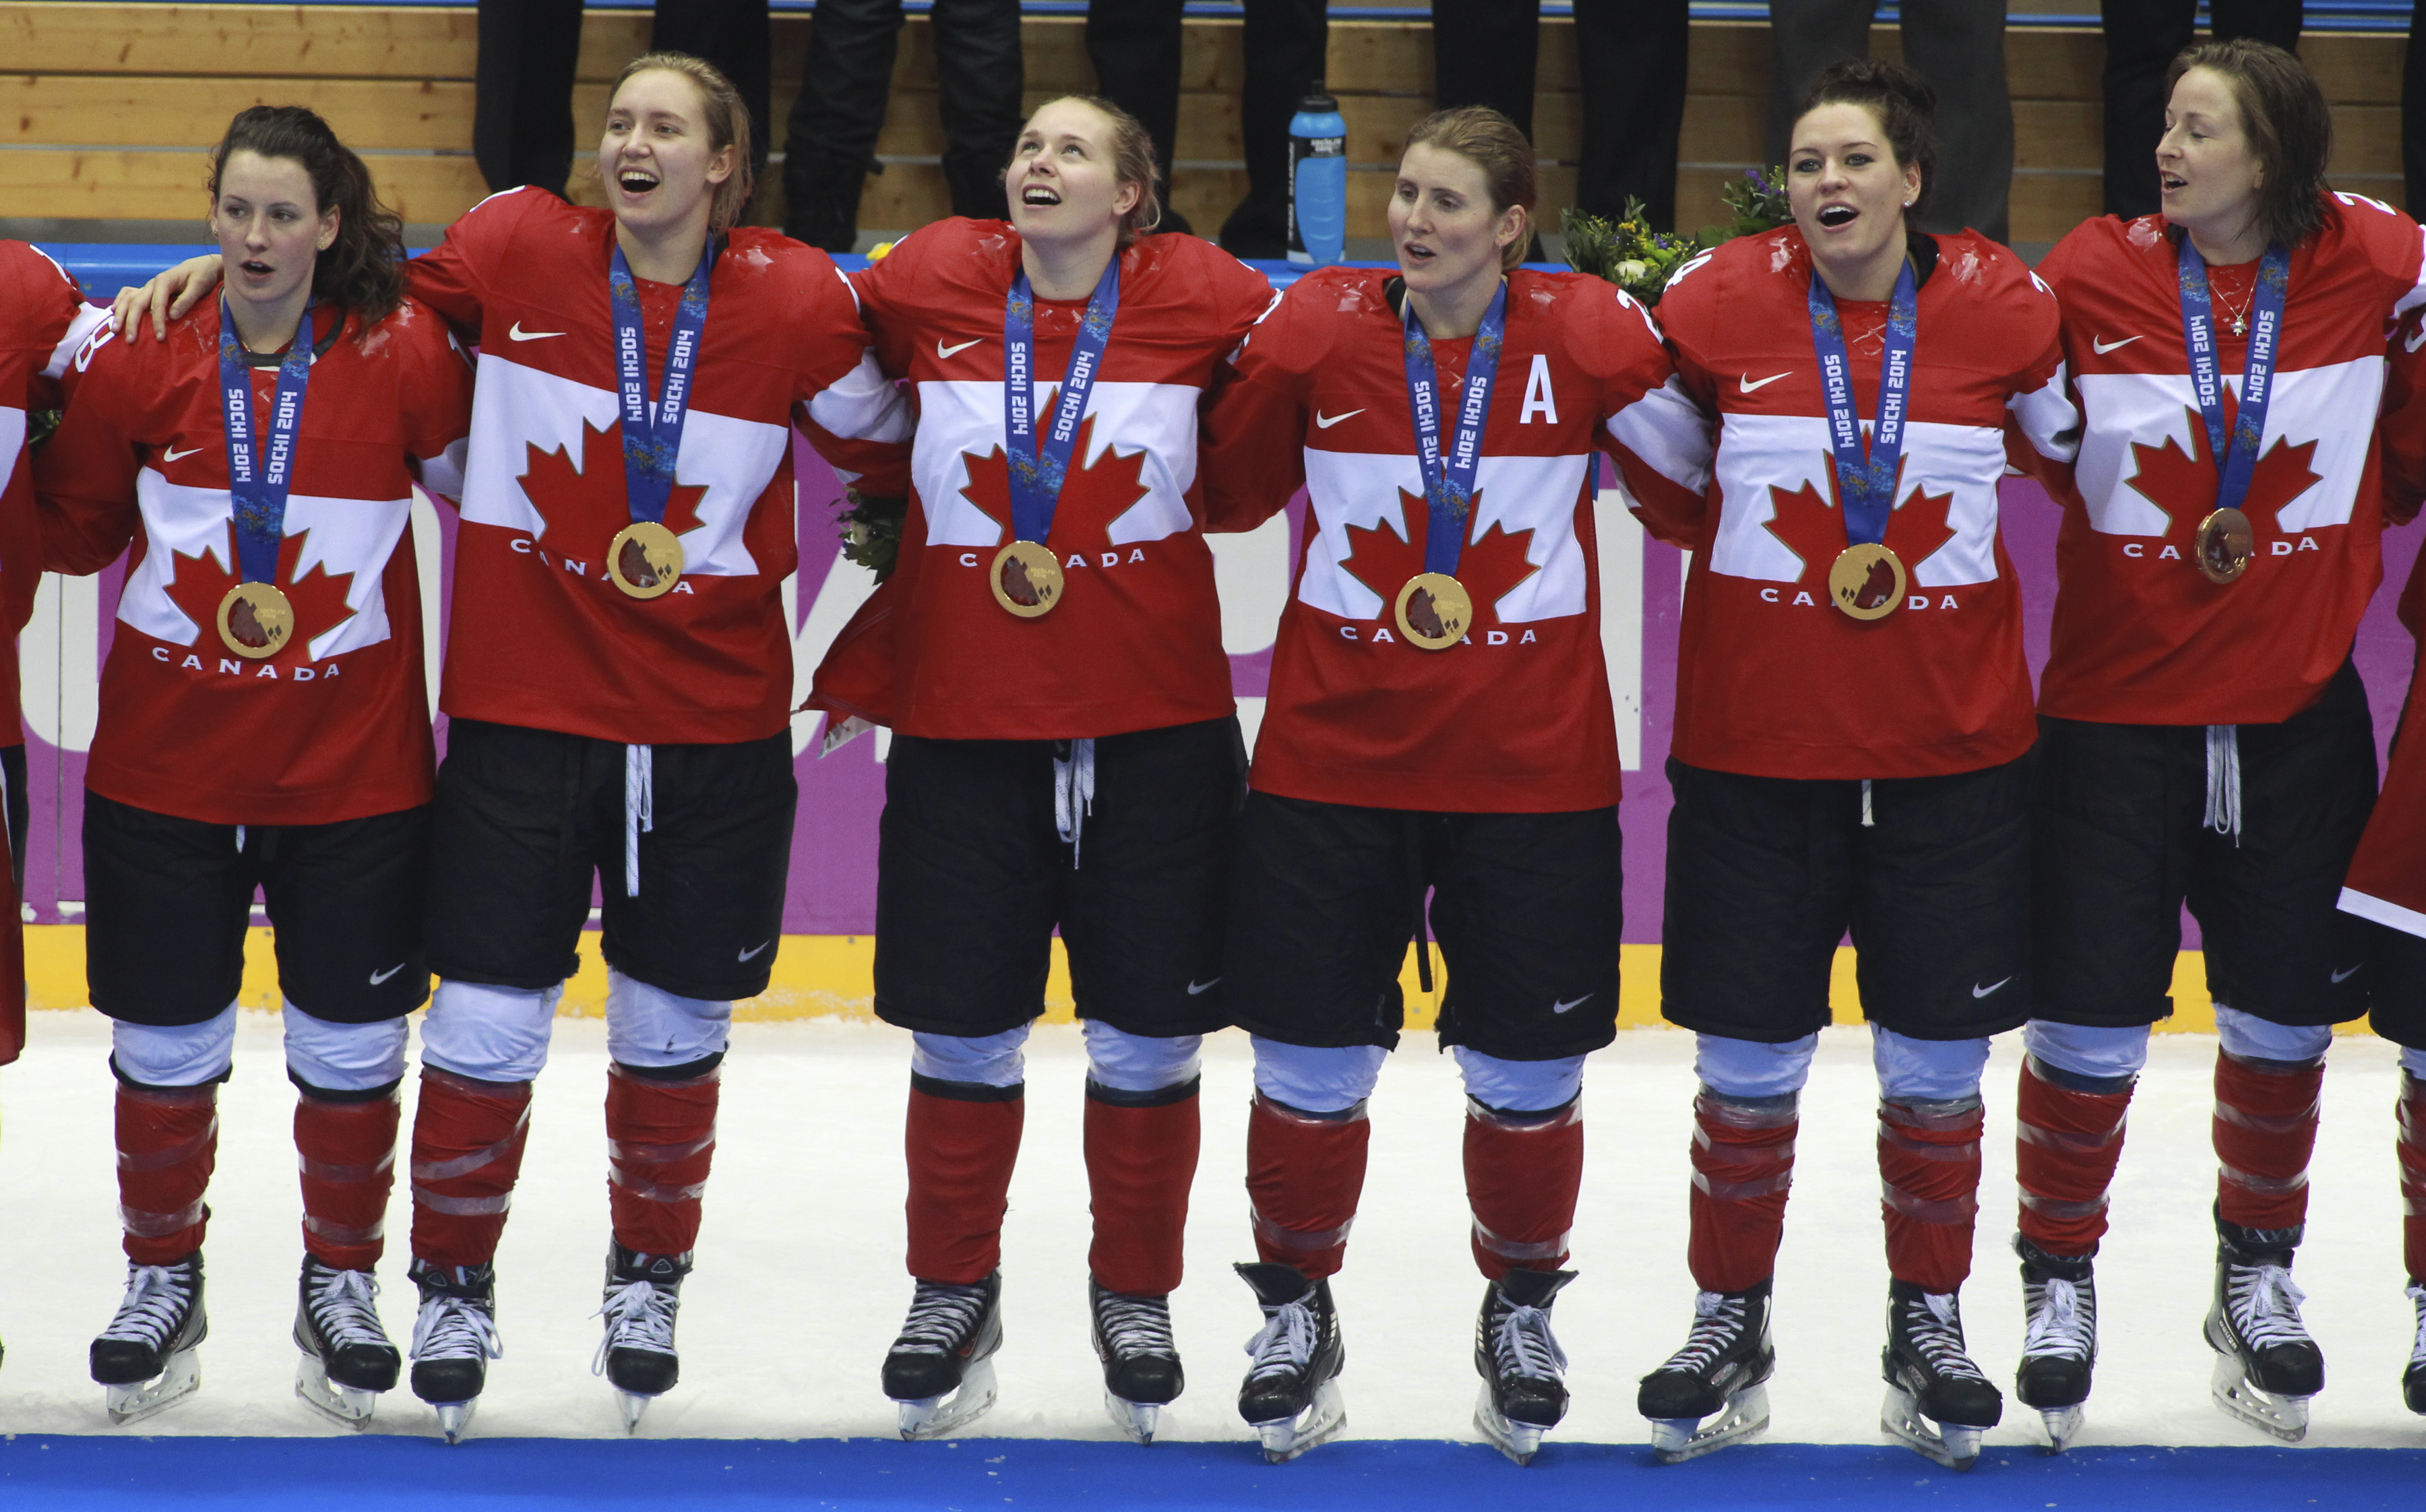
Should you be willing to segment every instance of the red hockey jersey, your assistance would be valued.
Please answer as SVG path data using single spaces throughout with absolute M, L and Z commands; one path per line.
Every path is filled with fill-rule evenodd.
M 1598 449 L 1616 457 L 1636 491 L 1699 492 L 1709 461 L 1697 417 L 1670 383 L 1674 373 L 1657 329 L 1642 308 L 1595 277 L 1520 269 L 1509 277 L 1506 325 L 1457 577 L 1475 602 L 1475 624 L 1462 642 L 1437 653 L 1405 642 L 1395 628 L 1395 602 L 1406 579 L 1423 571 L 1430 520 L 1406 386 L 1403 325 L 1388 296 L 1388 270 L 1331 267 L 1303 277 L 1250 336 L 1208 416 L 1207 501 L 1222 527 L 1246 529 L 1282 508 L 1302 481 L 1313 513 L 1279 636 L 1250 782 L 1258 790 L 1314 801 L 1431 811 L 1555 812 L 1606 807 L 1620 798 L 1620 762 L 1599 627 L 1600 595 L 1592 504 Z M 1446 413 L 1454 415 L 1473 342 L 1468 338 L 1433 344 Z M 1683 419 L 1681 431 L 1647 418 L 1663 407 Z
M 898 394 L 872 362 L 850 289 L 826 254 L 759 228 L 736 228 L 718 256 L 666 523 L 681 539 L 687 561 L 677 588 L 647 602 L 624 596 L 605 573 L 608 543 L 629 522 L 607 275 L 614 239 L 613 216 L 527 188 L 493 196 L 455 222 L 441 247 L 412 261 L 412 289 L 479 346 L 477 393 L 464 484 L 441 705 L 447 714 L 634 744 L 734 742 L 768 737 L 787 728 L 793 656 L 780 585 L 797 567 L 790 431 L 798 424 L 831 462 L 875 491 L 899 493 L 909 418 Z M 648 386 L 656 394 L 680 285 L 640 281 Z
M 1656 535 L 1693 552 L 1683 608 L 1673 754 L 1691 765 L 1758 776 L 1839 780 L 1926 777 L 1978 769 L 2018 758 L 2035 739 L 2018 588 L 1998 532 L 1998 484 L 2010 461 L 2033 468 L 2069 456 L 2078 417 L 2064 392 L 2055 300 L 2011 250 L 1972 233 L 1916 239 L 1917 335 L 1901 467 L 1885 540 L 1908 571 L 1905 604 L 1877 621 L 1857 621 L 1832 606 L 1827 574 L 1847 542 L 1807 304 L 1813 266 L 1801 233 L 1791 227 L 1727 243 L 1679 268 L 1658 308 L 1687 392 L 1719 422 L 1714 476 L 1705 495 L 1641 494 L 1642 516 Z M 1876 414 L 1885 305 L 1840 301 L 1856 407 L 1866 437 Z
M 1218 366 L 1274 298 L 1265 276 L 1194 236 L 1143 237 L 1121 253 L 1120 304 L 1045 543 L 1063 560 L 1066 587 L 1055 610 L 1036 619 L 1013 618 L 994 600 L 987 578 L 995 552 L 1011 539 L 1004 413 L 1005 300 L 1021 265 L 1021 238 L 1006 222 L 951 219 L 923 228 L 856 280 L 885 373 L 907 380 L 918 409 L 912 491 L 897 570 L 835 640 L 808 703 L 925 737 L 1001 739 L 1092 737 L 1227 716 L 1234 709 L 1210 552 L 1202 537 L 1197 407 Z M 1034 352 L 1038 413 L 1050 415 L 1087 301 L 1036 300 Z
M 2040 707 L 2052 716 L 2106 722 L 2192 725 L 2282 722 L 2310 705 L 2350 652 L 2358 621 L 2381 576 L 2377 417 L 2385 382 L 2386 331 L 2402 312 L 2426 300 L 2426 244 L 2410 217 L 2362 196 L 2330 194 L 2322 227 L 2293 252 L 2274 385 L 2246 503 L 2259 555 L 2237 583 L 2210 584 L 2192 562 L 2195 526 L 2215 506 L 2219 475 L 2192 392 L 2179 305 L 2176 244 L 2159 217 L 2087 221 L 2057 246 L 2039 269 L 2062 302 L 2064 347 L 2085 423 L 2077 465 L 2050 481 L 2065 511 L 2059 539 L 2059 592 Z M 2255 264 L 2210 270 L 2218 315 L 2248 307 Z M 2247 345 L 2219 317 L 2219 362 L 2234 416 Z
M 14 642 L 28 620 L 41 571 L 41 536 L 33 495 L 28 441 L 29 411 L 58 405 L 58 381 L 75 349 L 107 319 L 107 311 L 85 304 L 75 281 L 41 251 L 22 242 L 0 241 L 0 626 L 7 635 L 8 654 L 0 659 L 0 747 L 22 744 L 20 671 Z
M 216 610 L 239 577 L 219 382 L 220 302 L 211 298 L 171 327 L 168 341 L 118 341 L 104 328 L 77 352 L 67 379 L 68 413 L 36 463 L 49 568 L 69 572 L 95 572 L 134 543 L 103 684 L 86 784 L 107 798 L 147 810 L 216 824 L 316 824 L 399 811 L 429 800 L 433 748 L 424 670 L 420 586 L 409 523 L 414 474 L 431 492 L 456 494 L 472 410 L 472 368 L 441 319 L 412 301 L 365 331 L 353 314 L 332 330 L 324 312 L 298 434 L 277 580 L 298 617 L 293 637 L 277 654 L 256 661 L 238 657 L 219 640 Z M 254 414 L 267 415 L 277 387 L 276 358 L 254 359 Z

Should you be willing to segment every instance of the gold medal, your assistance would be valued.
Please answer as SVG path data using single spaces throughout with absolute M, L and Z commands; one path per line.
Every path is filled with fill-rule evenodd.
M 1035 619 L 1049 613 L 1060 600 L 1064 587 L 1063 566 L 1047 547 L 1035 542 L 1014 539 L 1001 548 L 991 562 L 988 584 L 996 602 L 1011 615 L 1024 619 Z
M 281 589 L 272 584 L 246 582 L 233 586 L 221 599 L 216 617 L 217 630 L 223 643 L 237 655 L 251 659 L 267 659 L 285 648 L 295 630 L 296 618 L 291 604 Z
M 2240 509 L 2227 507 L 2213 511 L 2198 523 L 2195 536 L 2195 564 L 2203 575 L 2217 585 L 2230 584 L 2243 574 L 2255 555 L 2254 530 L 2248 517 Z
M 660 522 L 635 522 L 617 533 L 609 544 L 606 563 L 608 574 L 618 588 L 635 599 L 651 600 L 672 590 L 682 576 L 686 555 L 678 538 Z
M 1397 595 L 1394 610 L 1397 625 L 1408 641 L 1430 651 L 1448 649 L 1464 637 L 1473 619 L 1471 594 L 1451 575 L 1425 571 L 1410 578 Z
M 1882 543 L 1856 543 L 1846 548 L 1834 562 L 1829 572 L 1830 598 L 1836 606 L 1852 618 L 1867 621 L 1879 619 L 1892 613 L 1902 602 L 1908 581 L 1904 566 L 1894 553 Z

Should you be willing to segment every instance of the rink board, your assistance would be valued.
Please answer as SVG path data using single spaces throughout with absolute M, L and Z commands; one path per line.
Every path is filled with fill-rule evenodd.
M 1971 1474 L 1951 1474 L 1897 1447 L 1755 1444 L 1679 1467 L 1658 1467 L 1642 1448 L 1552 1443 L 1524 1471 L 1484 1446 L 1397 1440 L 1334 1443 L 1287 1466 L 1268 1466 L 1245 1444 L 1131 1445 L 1052 1440 L 984 1440 L 913 1445 L 875 1440 L 768 1441 L 493 1440 L 450 1449 L 423 1440 L 128 1439 L 21 1436 L 0 1446 L 0 1498 L 49 1509 L 109 1508 L 173 1497 L 176 1506 L 380 1512 L 388 1508 L 720 1507 L 914 1508 L 1155 1508 L 1469 1509 L 1513 1504 L 1703 1511 L 1766 1507 L 2175 1509 L 2189 1512 L 2329 1505 L 2338 1512 L 2417 1506 L 2426 1450 L 2085 1449 L 2059 1457 L 2014 1449 L 1990 1450 Z

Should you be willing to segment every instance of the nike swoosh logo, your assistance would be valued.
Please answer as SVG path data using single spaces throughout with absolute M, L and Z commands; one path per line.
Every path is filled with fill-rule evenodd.
M 1218 977 L 1200 983 L 1191 980 L 1188 987 L 1188 991 L 1190 996 L 1200 995 L 1218 984 L 1223 978 Z
M 1563 1014 L 1581 1005 L 1595 994 L 1589 992 L 1573 1001 L 1555 1001 L 1552 1009 L 1553 1014 Z
M 2331 973 L 2331 983 L 2337 985 L 2363 969 L 2364 962 Z
M 198 446 L 182 450 L 172 448 L 163 451 L 161 458 L 163 463 L 173 462 L 185 457 L 194 455 L 203 448 Z
M 2426 325 L 2421 325 L 2419 329 L 2403 342 L 2404 351 L 2415 354 L 2421 345 L 2426 345 Z
M 561 331 L 524 331 L 517 319 L 509 329 L 509 335 L 511 340 L 521 342 L 562 336 L 568 333 Z
M 404 969 L 406 962 L 400 962 L 396 965 L 383 971 L 376 971 L 369 975 L 369 984 L 375 987 L 382 984 Z
M 1318 410 L 1316 423 L 1318 429 L 1326 429 L 1365 411 L 1361 409 L 1357 410 L 1349 411 L 1334 416 L 1325 416 Z
M 2136 335 L 2109 343 L 2093 337 L 2093 346 L 2095 353 L 2102 356 L 2143 338 Z
M 740 962 L 747 963 L 758 955 L 764 952 L 774 941 L 770 941 L 763 942 L 760 946 L 739 952 L 737 957 Z
M 1996 983 L 1983 988 L 1975 984 L 1972 989 L 1972 994 L 1975 999 L 1981 999 L 1993 994 L 2013 979 L 2009 976 Z
M 1756 380 L 1750 379 L 1749 375 L 1742 375 L 1739 378 L 1740 389 L 1743 394 L 1750 394 L 1766 386 L 1792 375 L 1790 371 Z
M 936 354 L 940 360 L 947 360 L 960 352 L 980 344 L 983 338 L 978 338 L 946 347 L 939 338 L 936 344 Z

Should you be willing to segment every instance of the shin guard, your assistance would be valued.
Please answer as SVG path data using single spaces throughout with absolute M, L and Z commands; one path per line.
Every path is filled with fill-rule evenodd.
M 970 1286 L 982 1281 L 999 1266 L 1001 1229 L 1024 1125 L 1024 1086 L 995 1086 L 982 1084 L 941 1081 L 913 1072 L 906 1124 L 908 1270 L 915 1279 Z
M 413 1211 L 412 1247 L 415 1258 L 449 1269 L 487 1264 L 494 1258 L 525 1150 L 531 1102 L 531 1084 L 485 1082 L 424 1065 L 412 1136 L 411 1170 Z
M 610 1060 L 605 1116 L 609 1156 L 608 1193 L 614 1240 L 626 1249 L 650 1256 L 678 1256 L 691 1252 L 701 1225 L 702 1198 L 715 1150 L 721 1066 L 712 1066 L 704 1072 L 667 1080 Z
M 2426 1281 L 2426 1083 L 2405 1070 L 2402 1073 L 2397 1109 L 2398 1137 L 2397 1149 L 2403 1213 L 2403 1250 L 2408 1278 L 2414 1282 Z
M 1464 1127 L 1464 1166 L 1472 1221 L 1471 1245 L 1476 1263 L 1487 1279 L 1498 1281 L 1512 1270 L 1558 1271 L 1567 1263 L 1583 1163 L 1584 1135 L 1579 1097 L 1558 1108 L 1532 1112 L 1513 1112 L 1490 1108 L 1469 1098 Z
M 334 1270 L 372 1270 L 383 1255 L 384 1218 L 392 1187 L 401 1104 L 396 1087 L 359 1100 L 327 1100 L 306 1093 L 299 1095 L 293 1122 L 302 1194 L 304 1247 L 308 1253 Z
M 2067 1087 L 2045 1075 L 2035 1056 L 2024 1056 L 2017 1102 L 2016 1141 L 2019 1233 L 2046 1255 L 2069 1259 L 2093 1257 L 2107 1228 L 2108 1192 L 2123 1148 L 2131 1087 L 2110 1093 L 2090 1093 Z
M 1731 1098 L 1704 1086 L 1696 1098 L 1690 1214 L 1689 1266 L 1699 1289 L 1711 1292 L 1740 1293 L 1772 1277 L 1791 1181 L 1799 1122 L 1796 1093 L 1750 1100 Z
M 137 1265 L 169 1265 L 197 1251 L 203 1242 L 209 1214 L 203 1198 L 214 1169 L 218 1128 L 216 1114 L 216 1083 L 188 1087 L 137 1086 L 121 1082 L 117 1088 L 115 1124 L 119 1188 L 125 1254 Z
M 2219 1163 L 2218 1211 L 2223 1221 L 2256 1230 L 2294 1230 L 2305 1222 L 2307 1198 L 2307 1170 L 2319 1121 L 2322 1065 L 2256 1062 L 2219 1051 L 2216 1066 L 2212 1140 Z
M 1970 1269 L 1981 1175 L 1984 1108 L 1977 1098 L 1946 1102 L 1909 1103 L 1884 1100 L 1879 1104 L 1878 1153 L 1887 1258 L 1891 1277 L 1936 1294 L 1956 1292 Z
M 1336 1114 L 1313 1114 L 1286 1106 L 1258 1094 L 1252 1104 L 1248 1131 L 1248 1191 L 1255 1243 L 1261 1261 L 1293 1266 L 1311 1282 L 1339 1271 L 1366 1175 L 1370 1131 L 1363 1102 Z
M 1088 1083 L 1084 1114 L 1084 1149 L 1094 1229 L 1089 1261 L 1092 1277 L 1108 1291 L 1136 1296 L 1164 1296 L 1176 1289 L 1182 1278 L 1184 1231 L 1201 1140 L 1199 1078 L 1152 1092 L 1125 1092 Z

